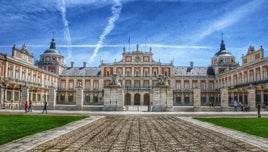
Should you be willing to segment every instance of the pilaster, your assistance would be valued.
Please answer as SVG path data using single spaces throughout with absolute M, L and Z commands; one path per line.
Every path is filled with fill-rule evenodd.
M 29 90 L 28 86 L 22 86 L 21 93 L 21 102 L 20 102 L 22 106 L 24 104 L 26 100 L 27 102 L 29 99 Z
M 75 88 L 76 93 L 75 94 L 75 98 L 77 110 L 83 110 L 84 95 L 84 92 L 82 86 L 79 86 Z
M 222 111 L 227 111 L 228 109 L 228 89 L 226 88 L 222 88 L 221 91 L 221 107 Z
M 196 88 L 194 89 L 193 90 L 194 102 L 193 100 L 194 111 L 199 111 L 200 110 L 201 100 L 201 89 Z
M 49 87 L 49 92 L 48 103 L 48 107 L 51 107 L 49 108 L 54 110 L 56 105 L 56 91 L 55 87 L 51 87 L 53 86 Z
M 256 97 L 255 88 L 251 86 L 247 89 L 248 93 L 248 105 L 250 108 L 250 110 L 255 110 L 256 108 Z M 260 102 L 259 104 L 261 104 Z

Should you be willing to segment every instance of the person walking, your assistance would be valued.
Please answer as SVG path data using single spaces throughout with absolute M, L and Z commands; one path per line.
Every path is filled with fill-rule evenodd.
M 32 102 L 33 101 L 29 100 L 29 106 L 28 111 L 31 112 L 32 112 Z
M 42 115 L 45 111 L 47 115 L 47 101 L 45 101 L 44 104 Z
M 27 100 L 26 99 L 24 106 L 26 114 L 28 111 L 28 109 L 29 105 Z
M 257 112 L 258 118 L 261 118 L 261 112 L 260 114 L 261 109 L 261 105 L 259 103 L 257 106 Z
M 234 102 L 234 111 L 237 111 L 237 108 L 239 104 L 238 103 L 235 99 Z

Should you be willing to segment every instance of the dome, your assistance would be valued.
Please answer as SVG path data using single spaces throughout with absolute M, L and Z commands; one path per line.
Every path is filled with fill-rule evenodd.
M 51 49 L 51 48 L 47 50 L 43 53 L 45 54 L 49 54 L 47 53 L 51 54 L 55 54 L 60 55 L 59 51 L 55 49 Z
M 221 41 L 220 50 L 214 55 L 217 56 L 232 56 L 232 54 L 228 51 L 226 50 L 225 45 L 223 40 Z
M 46 50 L 43 54 L 49 54 L 60 55 L 59 51 L 56 49 L 56 44 L 54 39 L 53 37 L 50 45 L 50 48 Z
M 231 56 L 232 55 L 229 51 L 225 50 L 221 50 L 219 51 L 214 55 L 217 56 Z

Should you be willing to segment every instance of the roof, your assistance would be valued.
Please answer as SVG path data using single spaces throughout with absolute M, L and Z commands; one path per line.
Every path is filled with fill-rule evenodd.
M 46 54 L 50 53 L 60 55 L 59 51 L 55 49 L 48 49 L 43 53 Z
M 68 67 L 64 69 L 60 76 L 100 76 L 101 72 L 101 68 L 93 67 L 85 67 L 87 68 L 79 67 Z
M 212 68 L 213 67 L 185 67 L 181 66 L 179 67 L 174 67 L 173 70 L 173 76 L 215 76 L 214 72 Z

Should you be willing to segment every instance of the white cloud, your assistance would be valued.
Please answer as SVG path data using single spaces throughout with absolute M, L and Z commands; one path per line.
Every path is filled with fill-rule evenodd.
M 264 1 L 262 0 L 257 0 L 253 1 L 250 1 L 250 2 L 243 5 L 230 11 L 222 16 L 221 16 L 216 20 L 215 20 L 209 25 L 205 25 L 207 26 L 201 29 L 206 29 L 194 36 L 195 37 L 194 40 L 197 41 L 204 39 L 207 36 L 211 34 L 216 31 L 220 31 L 237 23 L 251 13 L 255 11 L 260 6 L 261 6 Z
M 156 44 L 146 44 L 147 52 L 149 49 L 149 47 L 154 48 L 163 48 L 180 49 L 209 49 L 213 48 L 209 46 L 195 45 L 174 45 Z M 83 44 L 79 45 L 57 45 L 58 48 L 93 48 L 97 47 L 97 44 Z M 115 44 L 113 45 L 102 45 L 102 47 L 109 48 L 122 48 L 128 46 L 128 44 Z M 140 50 L 144 51 L 145 50 L 144 48 L 145 44 L 139 44 L 139 46 Z M 47 47 L 47 45 L 29 45 L 32 47 Z M 131 47 L 132 48 L 136 47 L 136 45 L 132 44 Z
M 61 0 L 60 3 L 60 10 L 62 15 L 62 19 L 64 26 L 64 36 L 68 46 L 71 46 L 69 47 L 68 48 L 68 54 L 67 59 L 71 58 L 72 54 L 72 46 L 71 48 L 72 43 L 69 29 L 69 24 L 66 18 L 66 7 L 65 0 Z
M 116 20 L 119 18 L 121 12 L 122 4 L 121 5 L 120 0 L 115 0 L 112 7 L 112 15 L 109 19 L 108 22 L 108 24 L 105 28 L 103 32 L 99 38 L 99 40 L 97 44 L 96 45 L 96 49 L 95 47 L 93 55 L 90 57 L 90 61 L 93 61 L 97 54 L 99 49 L 102 47 L 103 42 L 108 34 L 113 30 Z

